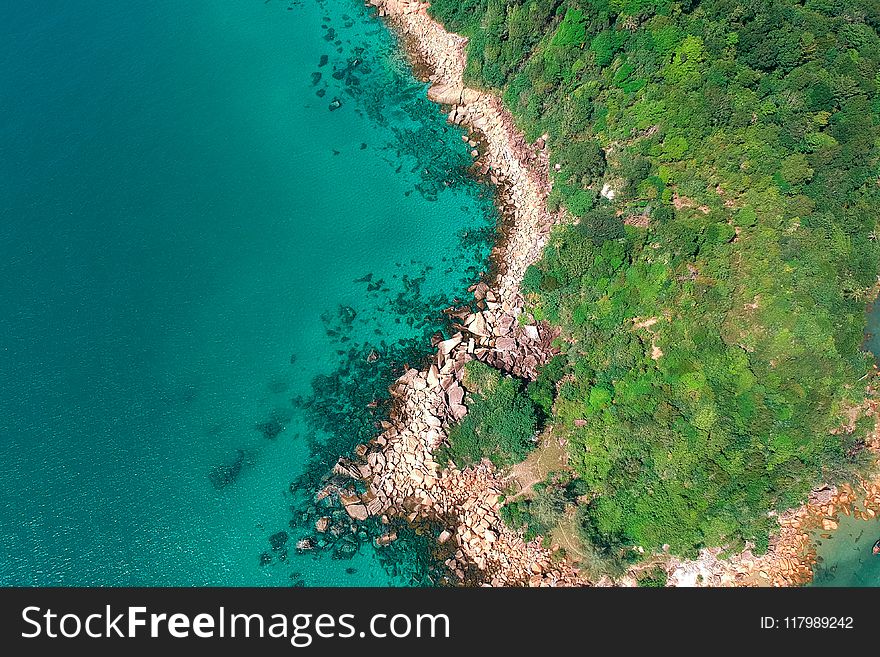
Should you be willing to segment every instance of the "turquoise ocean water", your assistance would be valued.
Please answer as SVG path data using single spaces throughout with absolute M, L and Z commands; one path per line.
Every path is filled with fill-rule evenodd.
M 0 3 L 0 512 L 0 585 L 409 585 L 429 582 L 428 540 L 405 531 L 390 548 L 374 548 L 369 527 L 352 535 L 343 519 L 334 517 L 335 534 L 315 535 L 313 495 L 336 456 L 375 434 L 387 386 L 404 365 L 426 354 L 442 311 L 484 270 L 495 218 L 490 191 L 469 178 L 467 147 L 410 73 L 389 32 L 356 0 L 155 0 L 139 3 L 46 0 L 40 3 Z M 327 544 L 300 555 L 293 543 L 308 535 Z
M 880 555 L 873 555 L 872 546 L 880 536 L 880 519 L 860 520 L 840 514 L 838 529 L 830 534 L 817 532 L 816 538 L 817 552 L 820 559 L 814 570 L 813 586 L 857 587 L 880 586 Z

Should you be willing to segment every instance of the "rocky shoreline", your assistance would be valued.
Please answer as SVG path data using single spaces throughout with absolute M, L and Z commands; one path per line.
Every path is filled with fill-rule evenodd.
M 354 456 L 341 458 L 334 469 L 335 479 L 320 495 L 335 494 L 353 521 L 376 517 L 389 526 L 394 517 L 439 529 L 438 541 L 451 584 L 553 586 L 636 585 L 632 573 L 616 581 L 592 582 L 536 540 L 525 542 L 519 533 L 508 529 L 499 516 L 502 476 L 488 461 L 462 471 L 454 467 L 441 468 L 431 454 L 445 439 L 449 427 L 467 414 L 462 376 L 465 363 L 476 358 L 517 377 L 535 379 L 538 368 L 555 354 L 551 343 L 557 334 L 550 325 L 524 322 L 520 283 L 527 267 L 539 259 L 551 229 L 560 219 L 545 207 L 550 185 L 546 135 L 530 145 L 498 97 L 464 86 L 466 38 L 448 32 L 427 14 L 428 3 L 411 0 L 367 0 L 400 36 L 417 73 L 429 83 L 428 98 L 449 109 L 449 121 L 467 128 L 476 172 L 496 186 L 498 204 L 504 216 L 501 234 L 491 256 L 492 276 L 471 288 L 475 299 L 470 307 L 450 310 L 456 334 L 435 344 L 436 353 L 424 370 L 410 369 L 392 385 L 393 409 L 378 438 L 357 448 Z M 815 490 L 808 503 L 779 516 L 780 530 L 772 536 L 768 553 L 757 557 L 749 550 L 721 559 L 722 549 L 703 549 L 698 559 L 687 561 L 660 555 L 654 562 L 666 570 L 670 586 L 795 586 L 810 582 L 816 557 L 811 538 L 816 528 L 835 529 L 835 513 L 880 513 L 880 485 L 863 483 L 865 497 L 846 485 Z M 391 532 L 377 543 L 395 540 Z M 859 500 L 864 510 L 852 506 Z
M 369 0 L 400 35 L 416 67 L 430 82 L 428 98 L 449 109 L 449 121 L 467 128 L 471 134 L 465 136 L 474 150 L 476 172 L 497 186 L 498 203 L 505 215 L 503 234 L 492 253 L 493 274 L 490 281 L 472 286 L 473 303 L 466 308 L 450 309 L 455 335 L 436 344 L 436 353 L 425 370 L 410 369 L 390 387 L 395 406 L 380 435 L 369 444 L 359 446 L 353 458 L 342 458 L 333 470 L 336 475 L 359 483 L 364 492 L 355 492 L 355 486 L 331 484 L 334 491 L 352 519 L 404 517 L 411 523 L 429 522 L 441 528 L 437 542 L 447 547 L 445 563 L 452 583 L 541 586 L 587 584 L 570 565 L 553 559 L 553 554 L 536 540 L 526 543 L 518 533 L 507 528 L 499 516 L 501 484 L 499 473 L 487 462 L 463 471 L 440 467 L 431 454 L 444 440 L 449 427 L 467 414 L 461 380 L 465 363 L 475 358 L 515 376 L 532 379 L 554 352 L 551 343 L 558 333 L 548 326 L 520 321 L 524 302 L 518 290 L 526 268 L 539 258 L 556 217 L 545 209 L 550 186 L 544 138 L 529 145 L 498 97 L 465 87 L 463 79 L 466 39 L 447 32 L 427 15 L 427 3 L 391 0 Z

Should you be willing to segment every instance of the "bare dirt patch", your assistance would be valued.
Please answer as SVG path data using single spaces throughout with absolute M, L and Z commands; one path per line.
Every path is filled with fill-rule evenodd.
M 534 485 L 546 479 L 550 472 L 569 469 L 567 458 L 567 451 L 564 439 L 553 436 L 552 430 L 548 430 L 542 436 L 536 449 L 523 461 L 513 466 L 503 481 L 513 483 L 516 493 L 509 497 L 507 501 L 513 501 L 529 495 Z

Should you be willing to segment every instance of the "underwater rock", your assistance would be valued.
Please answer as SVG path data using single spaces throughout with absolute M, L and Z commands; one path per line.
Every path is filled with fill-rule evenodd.
M 222 464 L 214 467 L 209 474 L 209 478 L 214 488 L 220 490 L 234 483 L 240 474 L 245 461 L 245 452 L 239 448 L 235 460 L 230 464 Z
M 265 566 L 271 563 L 273 557 L 267 552 L 263 552 L 260 556 L 260 567 Z
M 271 440 L 275 438 L 284 430 L 284 426 L 277 422 L 269 420 L 271 421 L 256 424 L 256 429 L 262 433 L 264 437 Z
M 357 311 L 349 306 L 339 306 L 339 317 L 340 321 L 344 324 L 349 325 L 353 323 L 357 316 Z
M 351 559 L 358 551 L 359 545 L 355 539 L 346 536 L 344 539 L 340 540 L 333 554 L 333 558 L 338 560 L 347 559 Z
M 342 106 L 342 102 L 341 101 L 338 97 L 334 97 L 334 98 L 329 105 L 329 109 L 330 111 L 334 111 L 338 109 Z
M 269 541 L 271 547 L 274 552 L 278 552 L 282 550 L 286 544 L 289 539 L 289 535 L 284 531 L 280 531 L 270 536 Z
M 377 547 L 384 547 L 389 545 L 396 540 L 398 537 L 397 533 L 392 531 L 392 532 L 387 533 L 377 537 L 376 536 L 375 543 Z
M 286 429 L 286 423 L 290 421 L 289 417 L 283 414 L 278 411 L 274 411 L 269 419 L 263 422 L 255 424 L 255 427 L 266 439 L 273 440 Z

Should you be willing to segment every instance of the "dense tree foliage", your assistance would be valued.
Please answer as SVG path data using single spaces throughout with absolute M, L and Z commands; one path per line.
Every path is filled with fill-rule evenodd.
M 438 452 L 442 461 L 453 460 L 458 467 L 466 467 L 487 458 L 497 465 L 506 466 L 523 460 L 536 444 L 534 440 L 538 422 L 535 405 L 525 391 L 525 387 L 522 381 L 503 375 L 497 370 L 479 361 L 472 361 L 466 364 L 463 382 L 468 393 L 466 400 L 469 412 L 460 423 L 452 427 L 449 433 L 449 445 Z
M 523 287 L 535 316 L 563 326 L 563 355 L 553 364 L 552 385 L 538 382 L 533 396 L 569 438 L 571 463 L 592 493 L 579 511 L 584 533 L 597 548 L 620 552 L 628 545 L 690 554 L 703 545 L 741 546 L 746 539 L 765 547 L 772 511 L 798 504 L 815 484 L 847 475 L 860 465 L 859 433 L 838 433 L 842 412 L 863 399 L 867 357 L 861 350 L 865 301 L 878 276 L 878 250 L 874 237 L 880 204 L 878 141 L 880 118 L 880 0 L 433 0 L 431 11 L 450 28 L 469 36 L 469 83 L 499 91 L 530 139 L 548 132 L 555 173 L 552 204 L 566 207 L 575 223 L 554 232 L 541 262 L 529 271 Z M 613 202 L 598 193 L 606 185 L 615 191 Z

